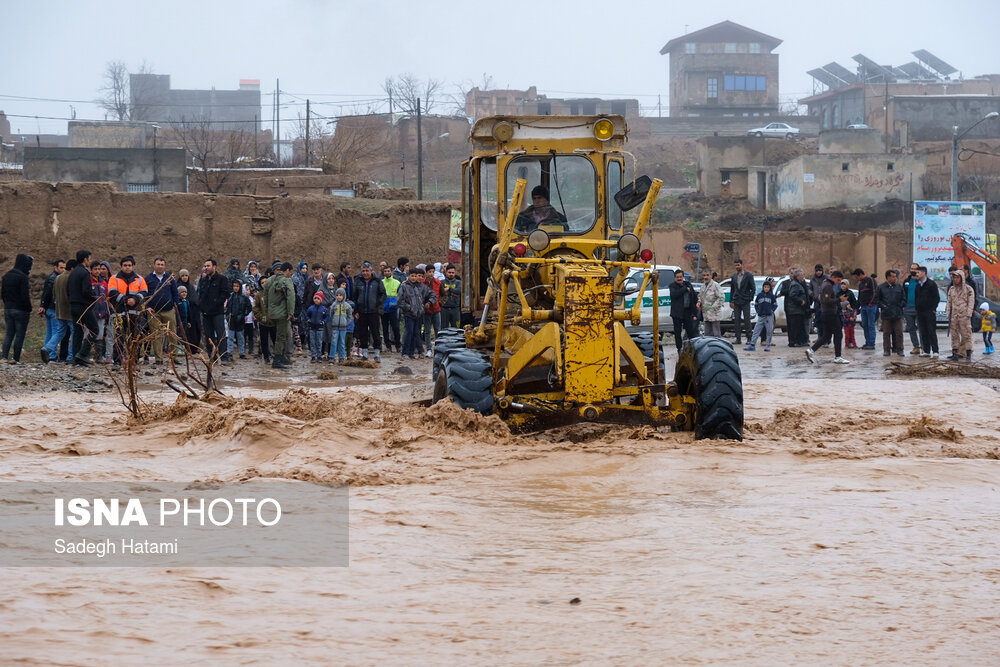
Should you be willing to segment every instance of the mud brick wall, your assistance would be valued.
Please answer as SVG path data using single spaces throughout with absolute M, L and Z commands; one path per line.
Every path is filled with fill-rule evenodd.
M 906 269 L 912 255 L 912 232 L 908 230 L 869 230 L 864 232 L 776 231 L 659 230 L 648 233 L 645 243 L 651 243 L 659 263 L 679 266 L 694 274 L 698 260 L 697 253 L 686 253 L 683 246 L 690 242 L 699 242 L 702 246 L 701 267 L 708 266 L 725 278 L 732 274 L 734 257 L 742 258 L 746 268 L 756 275 L 780 276 L 786 274 L 790 266 L 801 267 L 810 275 L 815 264 L 835 265 L 846 274 L 857 267 L 881 275 L 888 269 Z
M 140 273 L 151 272 L 153 257 L 165 256 L 169 270 L 187 268 L 193 272 L 211 255 L 224 267 L 231 257 L 239 257 L 244 268 L 250 259 L 268 263 L 275 259 L 324 263 L 328 268 L 339 267 L 340 261 L 349 261 L 357 268 L 364 259 L 394 263 L 399 256 L 408 256 L 412 263 L 442 261 L 448 256 L 448 236 L 451 202 L 407 202 L 358 205 L 322 195 L 259 200 L 252 197 L 179 193 L 138 194 L 122 193 L 107 183 L 50 183 L 24 181 L 0 184 L 0 267 L 12 266 L 15 254 L 23 251 L 36 257 L 35 281 L 50 272 L 44 264 L 56 258 L 67 258 L 83 247 L 94 253 L 95 259 L 110 260 L 116 269 L 119 258 L 130 254 L 136 257 Z

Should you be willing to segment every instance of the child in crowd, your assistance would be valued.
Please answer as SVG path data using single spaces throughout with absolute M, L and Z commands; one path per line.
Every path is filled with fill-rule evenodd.
M 180 285 L 177 290 L 181 301 L 177 304 L 177 321 L 179 336 L 182 342 L 182 346 L 179 350 L 178 355 L 182 354 L 185 349 L 192 354 L 194 353 L 193 347 L 198 345 L 200 341 L 194 340 L 193 330 L 194 320 L 191 308 L 191 304 L 188 298 L 188 290 L 186 286 Z
M 332 334 L 329 358 L 332 362 L 336 354 L 337 361 L 342 363 L 346 357 L 348 348 L 346 344 L 348 327 L 353 324 L 354 319 L 353 308 L 350 302 L 346 300 L 346 291 L 342 288 L 338 288 L 335 293 L 335 301 L 331 307 L 330 320 Z
M 353 314 L 347 326 L 346 333 L 345 346 L 349 356 L 354 354 L 354 330 L 355 326 Z M 347 296 L 349 293 L 347 280 L 342 278 L 338 282 L 338 289 L 343 289 L 345 293 L 345 299 L 352 309 L 352 314 L 355 303 Z M 360 358 L 360 349 L 356 353 Z
M 427 306 L 436 303 L 436 294 L 422 281 L 424 270 L 415 267 L 410 269 L 407 282 L 401 284 L 398 291 L 398 307 L 400 312 L 404 317 L 403 358 L 416 359 L 417 350 L 420 344 L 420 325 L 426 313 Z
M 324 298 L 322 292 L 316 292 L 313 296 L 313 304 L 309 306 L 306 312 L 306 319 L 308 326 L 309 346 L 312 364 L 320 361 L 323 354 L 323 345 L 324 329 L 327 321 L 330 315 L 330 310 L 323 304 Z
M 757 320 L 749 341 L 744 350 L 749 351 L 756 351 L 755 342 L 759 338 L 764 344 L 764 352 L 770 351 L 774 326 L 777 301 L 772 291 L 772 282 L 768 280 L 762 284 L 762 290 L 755 299 L 755 305 Z M 766 332 L 766 343 L 764 336 Z
M 244 286 L 243 292 L 250 304 L 250 312 L 245 316 L 244 321 L 245 324 L 244 331 L 246 342 L 246 355 L 253 356 L 255 349 L 255 340 L 257 337 L 257 326 L 255 316 L 253 312 L 253 307 L 255 304 L 255 297 L 253 291 L 256 284 L 248 281 Z
M 232 360 L 238 348 L 240 358 L 245 358 L 246 344 L 244 332 L 246 315 L 253 310 L 249 299 L 243 292 L 243 282 L 235 279 L 232 284 L 232 291 L 226 303 L 225 310 L 226 320 L 228 327 L 228 352 L 221 358 L 225 362 Z
M 993 333 L 997 327 L 997 317 L 995 313 L 990 310 L 989 303 L 983 302 L 980 306 L 980 312 L 982 319 L 981 330 L 985 347 L 984 354 L 990 354 L 995 351 L 992 342 Z
M 841 289 L 840 296 L 841 320 L 844 330 L 844 347 L 847 349 L 857 349 L 855 334 L 856 323 L 857 319 L 857 311 L 851 303 L 850 298 L 851 294 L 849 289 Z M 843 283 L 847 283 L 846 279 Z

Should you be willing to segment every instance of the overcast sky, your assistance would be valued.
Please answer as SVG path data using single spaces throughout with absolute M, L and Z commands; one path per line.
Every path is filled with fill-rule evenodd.
M 671 39 L 728 19 L 784 41 L 779 47 L 781 102 L 813 94 L 813 81 L 805 72 L 834 60 L 854 71 L 852 56 L 860 52 L 881 64 L 899 65 L 914 59 L 910 52 L 925 48 L 969 76 L 1000 72 L 1000 49 L 997 45 L 1000 3 L 995 0 L 827 3 L 832 11 L 798 0 L 771 0 L 759 3 L 718 1 L 609 2 L 605 0 L 546 0 L 536 3 L 492 3 L 463 0 L 266 0 L 209 0 L 144 3 L 133 0 L 4 0 L 0 5 L 5 61 L 0 71 L 0 110 L 7 112 L 14 134 L 63 133 L 73 105 L 78 119 L 104 119 L 104 111 L 89 101 L 98 97 L 107 62 L 121 59 L 134 71 L 145 61 L 157 74 L 170 74 L 172 88 L 236 89 L 241 78 L 261 79 L 263 118 L 269 124 L 275 80 L 280 78 L 284 119 L 304 111 L 304 99 L 312 99 L 316 113 L 333 116 L 384 104 L 381 84 L 386 76 L 409 72 L 420 78 L 440 78 L 448 92 L 480 83 L 487 74 L 496 86 L 524 89 L 532 85 L 551 97 L 568 96 L 636 97 L 647 115 L 656 115 L 657 95 L 662 95 L 666 116 L 668 57 L 659 55 L 660 48 Z M 16 116 L 53 116 L 61 121 Z

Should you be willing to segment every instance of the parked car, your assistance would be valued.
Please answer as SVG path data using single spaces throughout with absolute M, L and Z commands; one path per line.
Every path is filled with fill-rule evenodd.
M 674 271 L 681 267 L 669 265 L 655 265 L 654 270 L 658 271 L 658 300 L 660 327 L 660 332 L 673 330 L 669 314 L 670 302 L 669 284 L 674 281 Z M 625 321 L 624 325 L 631 331 L 651 331 L 652 327 L 653 303 L 653 291 L 651 281 L 643 293 L 640 308 L 640 322 L 639 326 L 633 326 L 630 321 Z M 624 299 L 624 307 L 631 308 L 639 297 L 639 290 L 646 274 L 645 270 L 635 268 L 630 270 L 627 278 L 623 285 L 625 294 Z
M 781 122 L 773 122 L 763 127 L 755 128 L 747 131 L 747 136 L 766 137 L 774 137 L 790 139 L 796 138 L 799 134 L 800 130 Z
M 724 303 L 721 312 L 721 324 L 723 330 L 732 330 L 734 321 L 731 300 L 731 277 L 720 281 L 720 285 L 724 296 Z M 755 276 L 755 295 L 762 291 L 762 286 L 767 277 L 763 276 Z M 754 305 L 752 301 L 750 306 L 751 322 L 755 322 L 756 318 L 756 313 Z M 782 300 L 779 299 L 779 308 L 782 304 Z M 782 308 L 782 318 L 784 318 L 784 313 Z
M 938 286 L 939 292 L 940 300 L 936 310 L 936 328 L 947 328 L 949 325 L 947 313 L 947 291 L 945 287 Z M 978 309 L 978 304 L 975 305 Z
M 847 129 L 861 130 L 870 129 L 868 125 L 861 123 L 857 123 L 853 124 L 847 125 Z

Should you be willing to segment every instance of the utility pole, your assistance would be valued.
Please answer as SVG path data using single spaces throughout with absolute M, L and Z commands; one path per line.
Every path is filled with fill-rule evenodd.
M 159 192 L 158 185 L 159 187 L 158 176 L 158 165 L 157 142 L 157 131 L 159 126 L 155 124 L 152 125 L 153 135 L 153 180 L 155 191 Z
M 275 142 L 276 148 L 275 152 L 276 158 L 276 164 L 279 168 L 281 165 L 281 160 L 280 151 L 281 147 L 280 136 L 280 80 L 276 78 L 275 103 L 276 129 L 275 134 Z
M 888 131 L 889 127 L 888 120 L 888 77 L 885 77 L 884 100 L 884 124 L 885 146 L 885 153 L 889 153 L 890 144 Z
M 394 151 L 395 132 L 393 122 L 393 106 L 392 91 L 390 87 L 388 91 L 389 107 L 389 117 L 388 121 L 389 127 L 389 150 L 391 156 Z M 394 173 L 391 180 L 391 185 L 395 187 Z M 405 182 L 403 184 L 405 187 Z
M 306 101 L 306 117 L 305 140 L 305 165 L 308 169 L 310 165 L 310 102 L 308 98 Z
M 417 194 L 418 200 L 423 200 L 422 163 L 422 140 L 421 117 L 421 103 L 420 98 L 417 98 L 416 113 L 417 111 L 417 160 L 418 164 L 417 183 Z
M 658 117 L 662 117 L 662 112 L 661 95 L 658 94 Z

